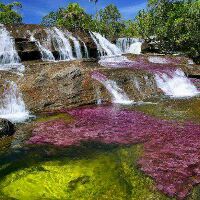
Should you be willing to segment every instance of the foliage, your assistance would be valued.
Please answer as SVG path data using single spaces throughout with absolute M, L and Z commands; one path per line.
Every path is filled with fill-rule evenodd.
M 131 20 L 126 20 L 128 21 L 123 21 L 124 27 L 121 31 L 120 34 L 121 37 L 131 37 L 129 38 L 134 37 L 138 37 L 139 39 L 140 35 L 138 31 L 139 27 L 137 23 L 135 21 Z
M 54 12 L 50 12 L 48 15 L 43 18 L 42 23 L 43 25 L 50 26 L 55 26 L 64 27 L 70 30 L 89 30 L 90 26 L 90 24 L 92 20 L 91 16 L 86 13 L 83 8 L 82 9 L 78 3 L 71 3 L 66 7 L 68 8 L 59 8 L 58 11 Z
M 147 10 L 140 11 L 136 18 L 136 22 L 138 25 L 138 31 L 142 36 L 144 38 L 150 38 L 150 36 L 156 36 L 158 41 L 160 41 L 160 49 L 167 51 L 183 51 L 195 57 L 199 56 L 200 54 L 200 2 L 199 0 L 181 0 L 177 1 L 173 0 L 149 0 L 148 6 Z
M 114 4 L 111 4 L 109 5 L 103 9 L 100 9 L 100 10 L 97 15 L 98 15 L 98 18 L 100 26 L 100 32 L 105 35 L 108 36 L 113 37 L 117 37 L 124 27 L 124 25 L 122 21 L 122 17 L 121 14 L 118 9 Z
M 18 13 L 17 13 L 15 9 L 18 8 L 22 8 L 22 4 L 18 2 L 12 2 L 14 3 L 6 4 L 0 3 L 0 23 L 5 24 L 18 24 L 22 23 L 22 16 Z
M 83 8 L 77 3 L 70 3 L 67 8 L 61 8 L 57 11 L 55 12 L 51 12 L 46 16 L 42 19 L 42 24 L 46 26 L 58 26 L 66 28 L 70 30 L 85 30 L 96 31 L 107 36 L 113 37 L 117 37 L 122 30 L 123 30 L 125 26 L 123 23 L 121 14 L 115 5 L 112 4 L 107 6 L 105 9 L 101 9 L 92 19 L 92 16 L 87 14 Z

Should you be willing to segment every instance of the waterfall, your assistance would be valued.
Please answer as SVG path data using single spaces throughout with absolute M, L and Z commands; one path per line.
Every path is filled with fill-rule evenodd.
M 55 61 L 55 58 L 50 50 L 49 50 L 42 45 L 41 44 L 34 36 L 33 32 L 30 37 L 30 40 L 36 42 L 36 44 L 41 54 L 43 62 L 44 61 Z
M 85 55 L 86 58 L 89 58 L 89 54 L 88 49 L 85 43 L 82 41 L 83 45 L 84 45 Z
M 15 45 L 14 39 L 12 38 L 10 34 L 3 25 L 0 24 L 0 70 L 17 70 L 21 72 L 24 70 L 24 66 L 20 63 L 20 59 L 16 50 Z
M 100 34 L 95 32 L 91 32 L 91 36 L 97 46 L 98 49 L 100 53 L 100 56 L 106 56 L 104 55 L 111 56 L 122 55 L 122 53 L 120 49 L 114 44 L 113 44 L 110 42 L 104 37 Z
M 68 37 L 73 41 L 75 49 L 76 57 L 78 59 L 82 59 L 81 47 L 78 39 L 74 37 L 71 35 Z
M 29 118 L 29 113 L 26 109 L 25 104 L 22 98 L 22 94 L 20 93 L 16 84 L 12 81 L 6 81 L 5 85 L 4 86 L 4 91 L 1 98 L 0 103 L 0 118 L 4 118 L 9 120 L 12 122 L 22 122 Z
M 164 95 L 170 96 L 176 98 L 187 97 L 191 97 L 195 96 L 199 94 L 199 92 L 195 86 L 193 84 L 185 75 L 183 71 L 179 69 L 176 70 L 176 71 L 169 73 L 157 73 L 155 74 L 155 78 L 158 88 L 159 88 L 166 94 Z
M 116 82 L 112 80 L 107 79 L 107 77 L 102 74 L 96 72 L 92 74 L 92 78 L 98 81 L 103 84 L 110 93 L 111 94 L 113 99 L 112 101 L 113 103 L 122 104 L 131 104 L 134 102 L 130 100 L 129 100 L 128 96 L 125 93 L 121 88 L 119 88 Z
M 119 38 L 116 43 L 117 47 L 124 53 L 140 54 L 141 53 L 141 49 L 143 41 L 143 40 L 136 38 Z
M 99 33 L 91 32 L 90 34 L 96 45 L 99 53 L 100 58 L 101 58 L 99 62 L 102 66 L 106 66 L 106 67 L 111 64 L 121 63 L 126 62 L 131 62 L 124 56 L 122 56 L 122 51 L 114 44 L 113 44 L 100 34 Z
M 74 60 L 72 49 L 71 45 L 69 41 L 66 37 L 62 31 L 55 27 L 54 26 L 53 30 L 49 30 L 50 33 L 53 40 L 54 48 L 59 52 L 60 60 Z

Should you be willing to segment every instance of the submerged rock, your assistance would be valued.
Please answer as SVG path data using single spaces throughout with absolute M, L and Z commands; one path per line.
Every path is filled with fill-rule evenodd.
M 41 152 L 30 154 L 27 156 L 23 156 L 23 162 L 29 165 L 24 168 L 18 167 L 13 162 L 14 169 L 10 174 L 0 181 L 0 198 L 5 196 L 6 197 L 22 200 L 27 199 L 68 199 L 72 200 L 83 199 L 95 199 L 110 200 L 114 199 L 118 200 L 137 199 L 168 200 L 170 199 L 156 190 L 152 180 L 148 177 L 144 176 L 133 163 L 135 164 L 141 152 L 141 146 L 123 147 L 116 147 L 94 144 L 83 145 L 81 148 L 71 148 L 64 150 L 62 156 L 54 157 L 50 160 L 46 160 L 46 155 L 43 161 L 41 161 Z M 62 151 L 60 148 L 58 152 Z
M 6 136 L 10 136 L 14 134 L 15 133 L 15 129 L 14 124 L 13 124 L 9 121 L 5 119 L 0 119 L 0 137 Z

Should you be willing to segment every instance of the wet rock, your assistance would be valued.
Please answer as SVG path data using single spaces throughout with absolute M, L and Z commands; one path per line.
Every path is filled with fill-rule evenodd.
M 15 128 L 13 124 L 9 121 L 5 119 L 0 119 L 0 137 L 6 136 L 10 136 L 14 134 L 15 132 Z
M 102 84 L 91 78 L 91 74 L 95 71 L 102 73 L 110 80 L 116 81 L 117 85 L 125 91 L 131 100 L 143 100 L 155 95 L 157 90 L 156 84 L 153 76 L 147 72 L 131 69 L 111 69 L 102 67 L 96 62 L 92 60 L 90 61 L 55 62 L 24 62 L 26 69 L 23 77 L 16 80 L 19 87 L 23 95 L 24 100 L 28 109 L 33 112 L 45 112 L 70 107 L 74 107 L 82 105 L 95 104 L 100 99 L 104 102 L 112 102 L 112 96 Z M 4 73 L 1 79 L 5 80 L 6 74 Z M 11 79 L 10 75 L 8 79 Z
M 37 40 L 41 42 L 41 43 L 46 42 L 48 36 L 47 35 L 46 29 L 45 27 L 41 25 L 28 24 L 24 24 L 22 25 L 6 25 L 7 31 L 8 29 L 15 40 L 15 41 L 18 53 L 22 61 L 39 60 L 41 60 L 41 56 L 37 46 L 35 42 L 30 41 L 30 34 L 35 32 L 34 36 Z M 82 42 L 80 42 L 81 49 L 84 54 L 84 48 L 83 41 L 84 42 L 88 48 L 89 55 L 93 58 L 97 58 L 98 56 L 97 48 L 94 42 L 91 38 L 89 33 L 87 32 L 83 32 L 77 31 L 79 32 L 72 32 L 75 37 L 80 38 L 83 42 Z M 51 41 L 48 48 L 51 50 L 56 59 L 59 59 L 59 54 L 53 46 Z

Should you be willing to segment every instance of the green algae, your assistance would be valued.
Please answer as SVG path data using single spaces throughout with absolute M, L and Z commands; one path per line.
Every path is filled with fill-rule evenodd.
M 130 191 L 129 189 L 130 194 L 130 198 L 128 199 L 135 200 L 164 200 L 171 199 L 162 194 L 157 191 L 157 190 L 152 179 L 144 174 L 139 170 L 139 165 L 138 167 L 137 162 L 138 158 L 142 155 L 143 150 L 141 145 L 137 145 L 133 147 L 127 150 L 128 149 L 121 148 L 118 152 L 120 161 L 120 165 L 122 174 L 122 178 L 129 184 Z
M 106 199 L 113 200 L 111 199 L 127 200 L 125 199 L 142 200 L 158 199 L 165 200 L 169 199 L 157 191 L 156 191 L 153 180 L 143 174 L 138 168 L 136 163 L 142 152 L 141 144 L 129 147 L 116 147 L 109 149 L 91 151 L 91 149 L 87 150 L 85 148 L 85 152 L 90 152 L 91 154 L 74 157 L 65 156 L 54 159 L 32 163 L 34 159 L 29 163 L 29 159 L 26 159 L 29 164 L 26 168 L 15 169 L 2 179 L 0 183 L 0 196 L 22 200 L 47 199 L 92 199 L 99 199 L 103 200 Z
M 63 120 L 67 123 L 69 123 L 73 121 L 74 119 L 70 114 L 66 113 L 53 113 L 55 114 L 46 115 L 42 115 L 38 117 L 35 121 L 39 123 L 51 121 L 56 120 Z
M 6 152 L 9 148 L 12 142 L 13 138 L 12 136 L 8 136 L 0 138 L 0 154 Z
M 186 121 L 190 120 L 195 122 L 200 123 L 200 99 L 196 98 L 192 99 L 175 99 L 159 101 L 157 104 L 148 104 L 139 106 L 134 109 L 136 109 L 141 111 L 149 115 L 157 117 L 162 119 L 171 120 Z

